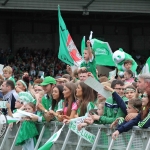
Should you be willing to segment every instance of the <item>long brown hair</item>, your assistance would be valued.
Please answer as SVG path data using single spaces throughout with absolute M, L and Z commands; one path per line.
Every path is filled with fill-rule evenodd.
M 63 86 L 61 85 L 56 85 L 54 88 L 56 87 L 58 89 L 59 93 L 59 97 L 57 101 L 53 99 L 52 100 L 52 109 L 53 111 L 56 105 L 57 105 L 60 100 L 64 99 L 64 96 L 62 92 L 63 92 Z
M 145 108 L 143 106 L 141 113 L 141 118 L 142 120 L 148 115 L 150 107 L 150 87 L 146 89 L 146 91 L 148 98 L 148 103 Z
M 36 109 L 35 104 L 34 104 L 30 102 L 24 105 L 27 106 L 27 105 L 31 107 L 33 110 L 34 112 Z
M 80 87 L 81 85 L 82 91 L 82 101 L 80 107 L 80 112 L 79 116 L 84 116 L 87 110 L 87 106 L 89 102 L 94 101 L 94 93 L 92 88 L 91 88 L 83 82 L 79 82 Z
M 66 99 L 65 97 L 64 106 L 65 108 L 67 105 L 67 115 L 70 116 L 71 112 L 72 103 L 75 102 L 75 96 L 76 84 L 75 84 L 71 82 L 67 82 L 64 86 L 65 86 L 70 90 L 71 94 L 71 99 L 69 102 L 67 97 Z

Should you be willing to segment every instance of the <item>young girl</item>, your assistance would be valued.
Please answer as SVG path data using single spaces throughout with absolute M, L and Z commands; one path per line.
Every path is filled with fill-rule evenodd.
M 133 119 L 128 122 L 127 122 L 124 124 L 119 126 L 116 131 L 112 134 L 112 138 L 115 139 L 117 138 L 120 133 L 129 131 L 132 127 L 138 125 L 138 127 L 142 128 L 146 128 L 150 127 L 150 116 L 149 118 L 150 114 L 150 91 L 146 91 L 148 92 L 144 92 L 142 100 L 142 107 L 141 111 L 136 118 Z
M 95 106 L 94 99 L 94 93 L 93 89 L 88 86 L 83 82 L 79 82 L 79 83 L 76 90 L 76 95 L 79 101 L 80 106 L 79 107 L 77 113 L 77 117 L 83 116 L 87 116 L 87 115 L 89 111 L 90 110 L 96 108 Z
M 17 93 L 22 92 L 23 92 L 27 91 L 27 87 L 26 83 L 22 80 L 18 80 L 16 83 L 15 90 L 16 88 Z
M 36 136 L 38 135 L 38 131 L 37 130 L 34 122 L 32 121 L 27 121 L 31 118 L 26 118 L 28 119 L 24 121 L 22 123 L 21 128 L 17 137 L 16 141 L 16 145 L 22 145 L 23 150 L 34 150 L 35 145 L 36 141 Z M 31 113 L 35 113 L 35 106 L 34 104 L 30 102 L 30 103 L 25 104 L 25 109 L 23 109 L 27 112 Z
M 78 113 L 77 112 L 78 107 L 75 99 L 75 91 L 76 87 L 74 83 L 70 82 L 69 82 L 65 84 L 63 90 L 64 100 L 65 98 L 64 102 L 63 111 L 63 115 L 61 115 L 58 117 L 65 119 L 71 119 L 76 117 L 74 116 Z
M 55 116 L 56 116 L 59 121 L 62 121 L 60 117 L 59 119 L 59 115 L 62 115 L 64 102 L 63 87 L 62 85 L 57 85 L 53 88 L 52 93 L 52 99 L 53 97 L 52 102 L 52 106 L 49 111 L 49 113 Z M 49 121 L 50 121 L 50 118 L 47 116 L 45 116 L 46 120 Z
M 132 84 L 134 82 L 133 73 L 131 70 L 127 70 L 124 72 L 124 76 L 125 80 L 124 83 L 127 84 Z
M 88 114 L 96 114 L 100 116 L 104 114 L 103 113 L 105 102 L 102 102 L 98 104 L 98 110 L 97 108 L 95 113 L 94 110 L 96 109 L 94 109 L 88 112 L 90 113 Z M 87 126 L 90 121 L 91 119 L 92 121 L 92 119 L 91 115 L 88 115 L 90 116 L 86 118 L 83 123 L 78 124 L 77 128 L 78 126 L 78 130 L 81 130 L 82 128 Z

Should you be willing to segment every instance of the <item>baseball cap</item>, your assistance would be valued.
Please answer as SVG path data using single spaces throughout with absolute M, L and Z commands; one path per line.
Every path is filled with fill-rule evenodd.
M 43 86 L 50 84 L 56 84 L 56 81 L 53 77 L 49 76 L 47 77 L 45 77 L 43 81 L 40 85 Z

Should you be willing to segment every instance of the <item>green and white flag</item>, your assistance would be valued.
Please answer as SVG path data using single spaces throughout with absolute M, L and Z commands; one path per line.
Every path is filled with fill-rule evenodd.
M 13 123 L 21 120 L 19 119 L 21 118 L 14 118 L 10 116 L 6 116 L 8 125 L 9 123 Z
M 79 132 L 77 128 L 77 124 L 78 123 L 74 122 L 71 121 L 69 125 L 69 129 L 70 129 L 75 133 L 84 139 L 92 144 L 94 143 L 96 137 L 94 137 L 96 136 L 86 130 L 84 129 L 83 129 L 80 131 Z
M 146 62 L 143 68 L 142 69 L 141 73 L 140 74 L 150 73 L 150 57 L 149 57 Z
M 84 56 L 84 51 L 86 46 L 84 45 L 86 45 L 85 40 L 85 36 L 83 36 L 83 38 L 81 42 L 81 54 L 83 58 Z
M 92 45 L 92 49 L 93 49 L 95 53 L 95 57 L 96 63 L 97 65 L 110 66 L 115 66 L 115 64 L 112 58 L 112 54 L 113 54 L 108 42 L 104 42 L 97 39 L 94 39 L 90 40 Z
M 53 134 L 51 138 L 41 147 L 37 150 L 50 150 L 52 147 L 55 141 L 57 141 L 57 140 L 59 137 L 65 125 L 65 123 L 57 132 Z
M 68 30 L 62 17 L 61 14 L 59 6 L 58 7 L 58 12 L 59 28 L 59 33 L 60 43 L 58 57 L 60 60 L 71 66 L 80 66 L 81 62 L 82 62 L 82 58 L 77 49 Z

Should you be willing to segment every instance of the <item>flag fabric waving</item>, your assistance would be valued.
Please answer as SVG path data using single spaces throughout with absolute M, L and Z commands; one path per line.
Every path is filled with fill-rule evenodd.
M 150 57 L 149 57 L 146 62 L 143 68 L 142 69 L 141 73 L 139 74 L 150 73 Z
M 112 58 L 112 51 L 110 47 L 108 42 L 104 42 L 96 39 L 92 39 L 90 40 L 92 45 L 92 49 L 93 49 L 95 53 L 95 57 L 96 63 L 97 65 L 110 66 L 115 66 L 115 64 Z
M 83 36 L 83 38 L 81 42 L 81 53 L 82 57 L 84 57 L 83 54 L 84 56 L 84 51 L 86 46 L 85 45 L 85 36 Z
M 67 64 L 71 66 L 75 65 L 76 66 L 80 66 L 81 62 L 82 62 L 82 58 L 77 49 L 72 39 L 71 35 L 70 35 L 63 19 L 61 15 L 60 9 L 58 5 L 58 12 L 59 28 L 59 34 L 60 42 L 59 51 L 58 58 Z
M 65 123 L 57 132 L 52 135 L 52 136 L 43 146 L 38 149 L 39 150 L 50 150 L 52 147 L 55 141 L 57 141 L 57 140 L 59 137 L 61 133 L 61 132 L 63 129 L 65 125 Z

